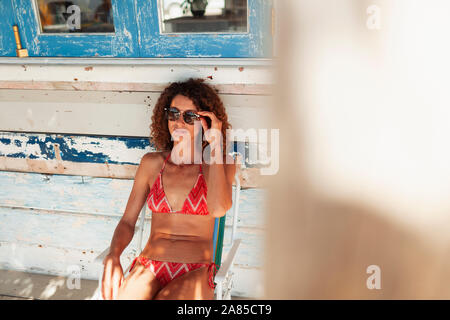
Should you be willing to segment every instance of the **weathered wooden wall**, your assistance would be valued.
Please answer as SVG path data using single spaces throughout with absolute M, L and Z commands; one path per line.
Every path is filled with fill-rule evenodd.
M 0 143 L 0 268 L 50 274 L 67 275 L 69 266 L 79 266 L 83 278 L 96 279 L 102 266 L 92 260 L 110 244 L 114 229 L 124 211 L 132 185 L 136 168 L 145 153 L 155 151 L 148 138 L 151 113 L 164 83 L 132 83 L 125 75 L 122 81 L 130 91 L 121 91 L 105 82 L 121 74 L 126 75 L 135 68 L 131 66 L 111 67 L 111 76 L 107 77 L 107 65 L 99 67 L 89 87 L 87 66 L 0 65 Z M 263 294 L 262 280 L 265 222 L 265 189 L 260 180 L 258 165 L 248 165 L 243 168 L 241 179 L 242 186 L 237 235 L 244 240 L 236 258 L 236 283 L 232 294 L 238 296 L 259 296 Z M 238 83 L 225 80 L 236 66 L 222 66 L 217 78 L 224 80 L 216 83 L 229 115 L 233 128 L 268 128 L 264 116 L 269 107 L 268 90 L 262 89 L 269 84 L 250 81 Z M 186 71 L 187 66 L 152 66 L 140 66 L 140 72 L 160 70 L 160 74 L 169 74 L 179 67 L 180 73 L 172 81 L 196 75 Z M 72 81 L 74 87 L 66 86 L 58 90 L 59 81 L 67 81 L 74 68 L 80 68 L 79 80 L 85 80 L 86 87 L 76 87 L 78 80 Z M 136 236 L 122 255 L 122 262 L 126 267 L 136 254 Z M 263 75 L 265 71 L 258 66 L 238 71 L 247 81 L 257 74 Z M 227 215 L 224 256 L 229 249 L 230 227 L 232 210 Z M 148 211 L 145 236 L 150 235 L 151 215 Z M 197 75 L 205 74 L 209 66 L 197 65 Z M 18 74 L 33 70 L 28 76 Z M 45 72 L 49 81 L 43 82 Z M 96 84 L 102 86 L 98 91 Z M 150 85 L 153 91 L 147 91 Z

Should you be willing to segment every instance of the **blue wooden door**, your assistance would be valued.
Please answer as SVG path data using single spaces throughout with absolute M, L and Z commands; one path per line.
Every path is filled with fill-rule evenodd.
M 140 31 L 139 39 L 141 55 L 148 57 L 167 57 L 171 58 L 194 57 L 237 58 L 253 58 L 270 57 L 272 36 L 271 35 L 271 16 L 272 0 L 248 0 L 245 5 L 247 9 L 247 23 L 248 27 L 246 32 L 196 32 L 167 34 L 161 33 L 161 2 L 156 1 L 140 1 L 137 11 L 137 21 Z
M 0 56 L 16 56 L 15 47 L 15 41 L 12 27 L 14 23 L 14 19 L 12 3 L 10 0 L 1 0 L 0 3 Z
M 137 40 L 137 32 L 135 20 L 135 15 L 133 10 L 135 0 L 111 0 L 111 5 L 110 12 L 112 24 L 114 27 L 114 32 L 80 33 L 82 32 L 60 33 L 42 32 L 42 20 L 40 20 L 40 1 L 34 0 L 1 0 L 4 1 L 12 1 L 13 20 L 19 27 L 22 44 L 22 46 L 28 50 L 29 56 L 58 57 L 139 57 L 139 50 Z M 60 12 L 56 15 L 63 15 L 67 18 L 71 15 L 77 13 L 74 11 L 68 12 Z M 63 5 L 77 2 L 65 1 L 49 1 L 54 4 L 59 2 Z
M 65 8 L 72 3 L 87 3 L 96 4 L 102 1 L 53 0 L 0 0 L 0 26 L 1 30 L 0 41 L 0 56 L 15 56 L 15 46 L 12 25 L 17 24 L 20 32 L 22 47 L 27 49 L 30 57 L 143 57 L 160 57 L 175 58 L 198 57 L 223 58 L 252 58 L 271 57 L 272 36 L 270 30 L 272 0 L 210 0 L 213 6 L 216 1 L 239 1 L 245 4 L 246 16 L 246 27 L 244 32 L 223 31 L 178 33 L 162 32 L 164 22 L 162 18 L 167 2 L 172 6 L 180 6 L 182 0 L 115 0 L 103 1 L 110 3 L 111 26 L 115 29 L 111 32 L 77 32 L 53 33 L 43 28 L 42 14 L 40 4 L 52 3 L 54 8 L 57 4 Z M 68 18 L 71 13 L 59 11 L 58 15 Z M 199 26 L 204 19 L 191 20 Z M 57 25 L 48 25 L 48 29 Z

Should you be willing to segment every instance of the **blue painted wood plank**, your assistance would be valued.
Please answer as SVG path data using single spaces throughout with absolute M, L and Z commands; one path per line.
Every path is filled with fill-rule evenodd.
M 57 134 L 9 132 L 0 132 L 0 157 L 23 158 L 42 160 L 54 160 L 59 158 L 63 161 L 126 165 L 124 164 L 138 165 L 143 155 L 148 152 L 153 152 L 157 150 L 152 142 L 146 137 L 88 136 Z M 234 151 L 248 154 L 249 145 L 248 142 L 234 142 Z M 246 161 L 245 167 L 249 168 L 261 166 L 258 164 L 252 164 Z M 59 155 L 56 155 L 55 144 L 58 144 Z
M 52 160 L 57 159 L 54 146 L 56 143 L 59 148 L 61 160 L 65 161 L 98 163 L 121 164 L 139 164 L 141 157 L 148 152 L 155 151 L 155 147 L 150 143 L 148 138 L 142 137 L 110 137 L 80 136 L 56 134 L 43 134 L 0 132 L 0 156 L 46 160 Z M 114 152 L 114 150 L 122 150 L 126 152 Z
M 13 11 L 12 0 L 1 0 L 0 3 L 0 56 L 16 56 L 16 47 L 14 35 L 12 28 L 15 20 L 14 9 Z

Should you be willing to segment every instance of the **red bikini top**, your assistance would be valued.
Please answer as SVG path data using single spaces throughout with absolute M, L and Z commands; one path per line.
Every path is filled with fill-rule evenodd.
M 202 168 L 201 164 L 199 165 L 200 169 L 197 179 L 193 187 L 184 202 L 182 209 L 179 211 L 174 212 L 171 207 L 165 194 L 162 181 L 162 173 L 166 163 L 171 153 L 169 153 L 165 160 L 157 178 L 150 190 L 147 200 L 148 206 L 153 212 L 182 213 L 200 215 L 208 215 L 209 213 L 207 206 L 206 196 L 207 194 L 207 187 L 205 179 L 202 172 Z

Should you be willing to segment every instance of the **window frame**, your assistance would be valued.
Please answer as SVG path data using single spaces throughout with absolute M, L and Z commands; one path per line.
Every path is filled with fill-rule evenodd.
M 249 6 L 249 0 L 246 0 L 247 6 L 247 13 L 246 17 L 247 21 L 247 30 L 244 32 L 234 32 L 236 33 L 230 32 L 176 32 L 164 33 L 163 30 L 163 15 L 164 13 L 163 4 L 165 0 L 157 0 L 158 4 L 162 4 L 158 8 L 158 12 L 159 30 L 160 34 L 164 35 L 168 35 L 199 34 L 247 34 L 250 32 L 249 23 L 249 11 L 250 13 Z
M 133 9 L 135 0 L 111 0 L 115 33 L 41 33 L 40 21 L 35 0 L 11 0 L 16 19 L 21 37 L 22 46 L 28 50 L 29 56 L 48 57 L 138 57 L 137 32 L 135 21 L 135 15 Z
M 137 18 L 140 32 L 139 39 L 141 55 L 147 57 L 184 58 L 195 58 L 199 57 L 218 58 L 271 58 L 272 37 L 270 24 L 271 18 L 272 0 L 247 0 L 248 13 L 247 15 L 248 33 L 215 33 L 162 33 L 160 22 L 160 9 L 158 0 L 144 2 L 140 4 L 140 12 L 136 6 Z

